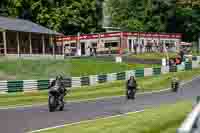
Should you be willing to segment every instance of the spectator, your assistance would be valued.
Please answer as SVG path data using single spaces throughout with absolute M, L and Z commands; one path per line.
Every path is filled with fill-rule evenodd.
M 181 49 L 179 54 L 181 58 L 181 62 L 183 62 L 184 56 L 184 51 Z
M 96 47 L 93 47 L 93 52 L 95 57 L 97 54 Z
M 90 46 L 88 47 L 90 52 L 90 56 L 94 55 L 93 54 L 92 47 Z
M 111 50 L 112 46 L 109 46 L 109 56 L 111 56 Z
M 175 63 L 174 59 L 172 57 L 169 61 L 169 65 L 170 67 L 174 65 Z
M 178 56 L 175 60 L 176 60 L 176 65 L 177 65 L 181 64 L 181 60 Z
M 136 55 L 137 53 L 137 49 L 138 45 L 137 42 L 134 46 L 134 51 Z
M 140 44 L 140 53 L 144 52 L 143 51 L 143 46 L 144 48 L 143 44 Z

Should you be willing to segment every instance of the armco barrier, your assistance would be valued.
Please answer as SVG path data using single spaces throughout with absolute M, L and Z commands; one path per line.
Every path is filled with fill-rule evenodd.
M 65 78 L 63 82 L 66 88 L 71 88 L 72 86 L 72 79 L 70 78 Z
M 161 73 L 164 74 L 171 72 L 169 70 L 169 66 L 162 66 L 161 69 Z
M 33 80 L 26 80 L 22 83 L 24 83 L 23 88 L 23 90 L 28 91 L 32 91 L 33 89 L 37 89 L 38 87 L 37 81 Z M 45 86 L 45 88 L 46 88 L 46 87 Z
M 192 70 L 192 63 L 185 63 L 185 70 Z
M 200 133 L 200 103 L 198 103 L 193 109 L 192 111 L 184 121 L 181 126 L 181 127 L 177 129 L 177 133 Z
M 144 68 L 144 76 L 152 76 L 153 74 L 153 69 L 151 68 Z
M 103 83 L 107 82 L 107 75 L 106 74 L 104 75 L 98 75 L 98 83 Z
M 199 64 L 200 63 L 196 61 L 192 61 L 192 68 L 198 68 Z
M 192 56 L 192 61 L 197 61 L 197 57 L 195 55 L 193 58 Z
M 110 82 L 118 80 L 117 79 L 117 74 L 115 73 L 109 73 L 111 74 L 107 74 L 107 81 Z
M 8 90 L 7 89 L 7 81 L 0 81 L 0 91 Z
M 177 71 L 184 71 L 185 69 L 185 64 L 181 64 L 183 65 L 178 65 L 177 67 Z
M 117 73 L 117 80 L 125 80 L 126 78 L 126 73 L 124 72 L 119 72 L 121 73 Z
M 169 72 L 177 72 L 177 66 L 172 66 L 170 67 L 169 68 Z
M 135 77 L 144 77 L 144 69 L 136 69 L 135 72 Z
M 103 83 L 115 81 L 120 80 L 125 80 L 129 79 L 130 76 L 141 77 L 147 76 L 151 76 L 169 73 L 170 72 L 174 72 L 186 70 L 192 70 L 190 69 L 199 67 L 199 61 L 197 57 L 197 61 L 192 61 L 190 64 L 190 62 L 177 66 L 170 67 L 168 66 L 152 68 L 148 68 L 132 70 L 127 71 L 123 72 L 106 74 L 94 75 L 93 75 L 86 77 L 76 77 L 68 78 L 64 79 L 64 83 L 66 88 L 74 88 L 84 86 L 90 86 L 95 85 L 99 83 Z M 47 89 L 50 83 L 53 79 L 49 79 L 51 80 L 32 80 L 12 81 L 0 81 L 0 91 L 13 92 L 31 91 L 38 90 L 43 90 Z
M 98 83 L 98 76 L 96 75 L 92 75 L 88 78 L 90 78 L 90 85 L 94 85 Z
M 9 81 L 7 82 L 8 92 L 22 92 L 23 90 L 23 81 Z
M 81 78 L 79 77 L 72 77 L 72 87 L 75 87 L 73 88 L 77 87 L 81 87 Z
M 38 80 L 37 82 L 37 86 L 39 90 L 43 90 L 47 89 L 49 84 L 49 80 Z
M 90 85 L 90 82 L 89 77 L 81 77 L 81 86 L 86 86 Z
M 153 68 L 153 75 L 160 75 L 161 73 L 161 68 Z

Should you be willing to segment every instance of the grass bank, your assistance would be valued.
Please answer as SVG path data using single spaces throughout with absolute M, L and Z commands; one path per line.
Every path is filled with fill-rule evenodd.
M 153 65 L 133 64 L 126 64 L 124 63 L 118 64 L 114 62 L 108 61 L 104 61 L 92 58 L 90 59 L 78 59 L 58 60 L 21 60 L 23 59 L 15 60 L 8 60 L 4 58 L 0 59 L 0 80 L 14 80 L 19 79 L 17 80 L 32 79 L 46 79 L 50 78 L 55 77 L 56 74 L 63 74 L 71 76 L 76 76 L 98 74 L 123 71 L 131 69 L 147 67 L 151 67 Z
M 108 96 L 120 96 L 125 94 L 125 81 L 117 81 L 117 82 L 102 84 L 95 86 L 84 87 L 80 88 L 72 89 L 69 94 L 69 95 L 66 96 L 66 100 L 82 100 L 94 98 L 98 98 Z M 162 75 L 152 77 L 148 77 L 140 78 L 137 79 L 140 87 L 139 91 L 143 92 L 144 91 L 149 91 L 165 89 L 169 87 L 170 87 L 170 83 L 171 79 L 174 75 L 175 74 L 181 80 L 188 80 L 192 79 L 192 77 L 199 75 L 200 75 L 200 68 L 196 69 L 192 70 L 194 71 L 178 72 L 173 74 L 173 73 Z M 42 92 L 22 93 L 17 93 L 0 95 L 0 106 L 6 106 L 25 105 L 29 105 L 41 103 L 47 103 L 47 91 L 40 91 Z
M 185 101 L 183 102 L 179 102 L 175 104 L 169 105 L 162 105 L 159 107 L 151 109 L 148 109 L 142 113 L 130 114 L 118 117 L 105 119 L 101 119 L 88 122 L 84 122 L 82 123 L 55 129 L 44 131 L 39 133 L 68 133 L 69 131 L 75 133 L 128 133 L 176 133 L 176 130 L 180 125 L 185 118 L 188 113 L 192 110 L 192 106 L 191 102 Z

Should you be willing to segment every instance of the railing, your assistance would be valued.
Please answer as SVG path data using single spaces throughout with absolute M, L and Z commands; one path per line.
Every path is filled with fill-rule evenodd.
M 177 133 L 200 133 L 200 103 L 199 103 L 196 105 L 195 106 L 192 111 L 184 121 L 181 126 L 181 127 L 177 129 Z

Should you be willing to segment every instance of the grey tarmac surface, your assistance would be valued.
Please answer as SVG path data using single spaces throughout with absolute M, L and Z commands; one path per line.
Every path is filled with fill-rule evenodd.
M 10 109 L 0 109 L 0 133 L 22 133 L 26 132 L 60 125 L 87 120 L 95 119 L 97 117 L 104 117 L 122 114 L 124 113 L 142 110 L 146 108 L 159 106 L 161 104 L 170 103 L 174 103 L 180 100 L 191 100 L 191 99 L 195 100 L 196 96 L 200 95 L 200 78 L 198 78 L 183 86 L 181 90 L 177 94 L 169 91 L 151 94 L 138 95 L 134 101 L 132 100 L 127 101 L 124 97 L 107 98 L 95 101 L 88 101 L 76 103 L 66 103 L 64 111 L 60 112 L 54 112 L 52 113 L 48 112 L 48 106 L 44 105 L 40 106 L 26 107 Z

